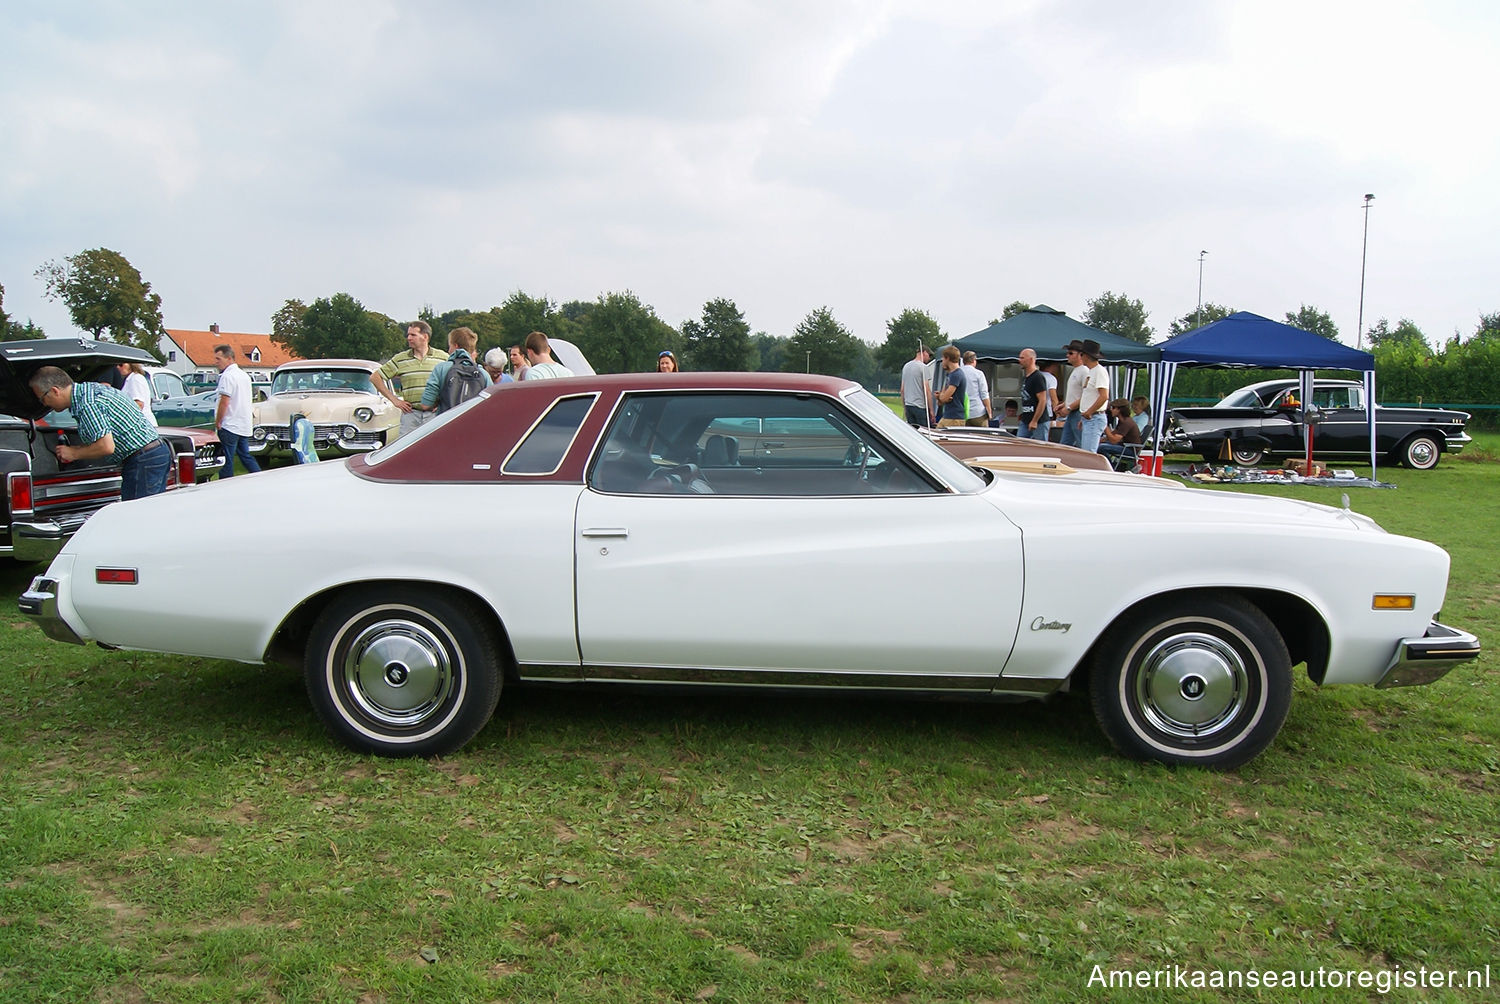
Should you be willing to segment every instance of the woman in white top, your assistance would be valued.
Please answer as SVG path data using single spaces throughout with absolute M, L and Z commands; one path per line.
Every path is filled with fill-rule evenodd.
M 141 363 L 121 363 L 116 367 L 124 377 L 122 392 L 126 397 L 134 401 L 142 410 L 147 421 L 154 427 L 158 425 L 151 408 L 152 393 L 149 381 Z

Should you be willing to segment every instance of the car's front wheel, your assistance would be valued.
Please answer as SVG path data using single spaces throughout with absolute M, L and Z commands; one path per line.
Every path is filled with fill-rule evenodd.
M 1419 434 L 1405 441 L 1399 449 L 1399 459 L 1404 466 L 1418 470 L 1429 470 L 1437 465 L 1442 452 L 1442 446 L 1432 436 Z
M 386 756 L 436 756 L 460 749 L 488 722 L 498 702 L 501 686 L 499 647 L 487 617 L 470 602 L 432 588 L 397 587 L 361 589 L 336 598 L 316 619 L 305 656 L 305 679 L 310 698 L 322 721 L 336 737 L 355 750 Z
M 1109 739 L 1122 753 L 1137 759 L 1225 768 L 1237 767 L 1254 757 L 1274 739 L 1290 709 L 1291 665 L 1285 642 L 1263 612 L 1240 598 L 1221 594 L 1173 599 L 1124 617 L 1107 631 L 1095 649 L 1090 690 L 1096 717 Z

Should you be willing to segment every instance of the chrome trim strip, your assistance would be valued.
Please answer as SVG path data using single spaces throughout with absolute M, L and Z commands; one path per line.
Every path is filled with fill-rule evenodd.
M 1007 694 L 1038 696 L 1052 693 L 1065 682 L 1061 679 L 1009 678 L 995 676 L 954 677 L 917 674 L 893 674 L 824 672 L 785 670 L 670 668 L 657 667 L 542 664 L 521 664 L 517 673 L 523 681 L 573 681 L 595 683 L 689 685 L 711 688 L 726 687 L 838 690 L 884 690 L 968 693 L 976 695 Z

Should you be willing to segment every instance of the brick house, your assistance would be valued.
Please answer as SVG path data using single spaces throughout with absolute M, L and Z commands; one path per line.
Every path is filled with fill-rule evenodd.
M 269 334 L 221 332 L 217 324 L 211 324 L 208 330 L 166 329 L 157 347 L 168 368 L 185 375 L 200 371 L 214 372 L 213 349 L 215 345 L 228 344 L 234 347 L 237 361 L 241 367 L 252 374 L 252 379 L 267 379 L 274 368 L 296 357 L 274 342 Z

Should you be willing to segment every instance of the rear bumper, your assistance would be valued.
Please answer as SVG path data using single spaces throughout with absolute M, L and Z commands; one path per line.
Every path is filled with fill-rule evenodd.
M 29 589 L 22 593 L 18 601 L 19 612 L 35 619 L 45 634 L 55 640 L 81 645 L 86 644 L 61 616 L 58 604 L 58 582 L 43 576 L 34 578 Z
M 1482 647 L 1475 635 L 1432 621 L 1424 635 L 1419 638 L 1408 638 L 1401 641 L 1390 665 L 1375 687 L 1379 688 L 1424 685 L 1438 680 L 1454 667 L 1477 659 Z
M 48 519 L 16 520 L 11 526 L 11 543 L 10 556 L 19 562 L 50 562 L 57 555 L 68 540 L 82 524 L 83 519 L 60 521 Z

